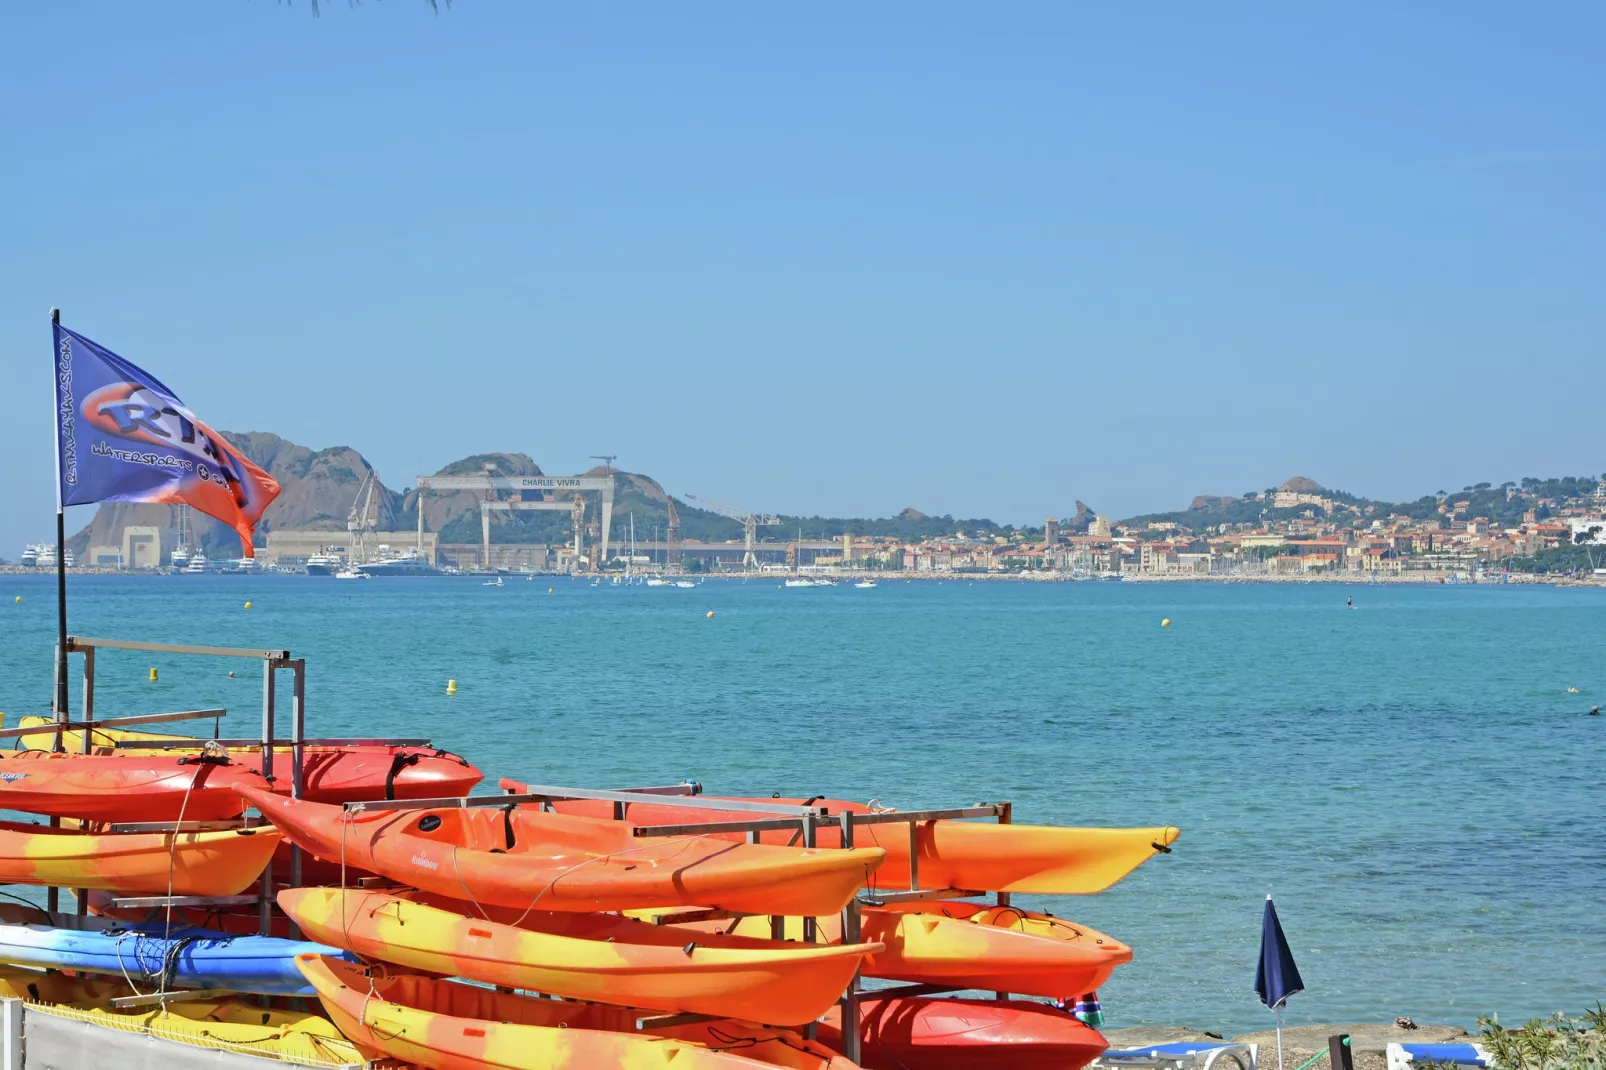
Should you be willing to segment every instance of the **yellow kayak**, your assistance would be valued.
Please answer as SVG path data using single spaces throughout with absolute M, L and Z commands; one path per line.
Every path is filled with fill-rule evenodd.
M 135 994 L 122 980 L 70 976 L 60 973 L 0 969 L 0 997 L 23 999 L 51 1013 L 131 1032 L 139 1032 L 199 1046 L 313 1065 L 346 1067 L 363 1065 L 364 1055 L 324 1016 L 310 1012 L 267 1009 L 238 1000 L 174 1002 L 165 1007 L 113 1010 L 108 1002 L 115 997 Z
M 611 915 L 518 913 L 522 927 L 460 913 L 378 891 L 304 888 L 279 891 L 278 903 L 309 938 L 377 959 L 429 972 L 586 1001 L 794 1025 L 807 1023 L 833 1006 L 866 955 L 884 949 L 880 943 L 811 946 L 778 941 L 726 937 L 650 925 Z
M 341 1030 L 363 1049 L 434 1070 L 714 1070 L 758 1070 L 778 1066 L 802 1070 L 855 1070 L 854 1064 L 793 1033 L 737 1023 L 728 1032 L 719 1028 L 725 1021 L 682 1027 L 708 1038 L 708 1044 L 629 1030 L 622 1018 L 631 1012 L 576 1002 L 535 999 L 418 975 L 384 976 L 354 964 L 305 953 L 296 962 Z

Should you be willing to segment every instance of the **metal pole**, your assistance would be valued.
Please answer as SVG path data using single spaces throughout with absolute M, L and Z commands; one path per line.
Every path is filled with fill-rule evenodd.
M 846 1059 L 856 1064 L 861 1060 L 861 1036 L 859 1002 L 860 970 L 856 969 L 841 1000 L 841 1052 Z M 842 939 L 844 944 L 857 944 L 861 939 L 860 902 L 856 894 L 842 911 Z M 851 813 L 844 812 L 839 815 L 841 830 L 841 845 L 845 850 L 854 847 L 854 833 Z
M 94 696 L 95 650 L 92 646 L 81 649 L 83 659 L 82 692 L 81 698 L 82 706 L 82 720 L 87 723 L 94 721 Z M 86 726 L 84 733 L 83 753 L 91 753 L 93 731 Z
M 305 659 L 297 659 L 289 663 L 293 673 L 291 750 L 292 770 L 292 798 L 300 800 L 304 791 L 305 690 Z M 292 843 L 290 854 L 290 866 L 289 887 L 300 888 L 303 882 L 303 853 L 300 847 Z M 290 933 L 291 938 L 300 938 L 299 928 L 292 921 Z
M 1012 824 L 1012 802 L 1005 802 L 1000 805 L 1000 811 L 997 819 L 999 824 Z M 1007 907 L 1011 905 L 1011 897 L 1009 892 L 997 892 L 996 901 L 1000 907 Z M 993 994 L 996 1000 L 1007 1000 L 1010 993 L 998 991 Z
M 56 518 L 56 554 L 58 629 L 55 662 L 55 694 L 54 709 L 55 719 L 59 722 L 68 720 L 67 643 L 67 602 L 65 578 L 65 525 L 62 483 L 60 430 L 61 416 L 58 404 L 55 416 L 57 440 L 54 449 L 56 460 L 56 490 L 58 504 Z M 60 310 L 53 307 L 51 314 L 53 333 L 53 375 L 57 399 L 61 399 L 61 382 L 64 377 L 70 382 L 71 368 L 60 368 L 61 351 L 60 340 Z
M 816 834 L 815 821 L 812 813 L 806 813 L 801 816 L 802 847 L 807 850 L 816 847 Z M 802 920 L 802 939 L 805 944 L 812 944 L 816 942 L 817 932 L 817 921 L 812 915 L 805 915 Z M 810 1021 L 803 1030 L 805 1038 L 812 1040 L 817 1039 L 817 1027 L 815 1022 Z
M 273 742 L 275 738 L 275 674 L 278 663 L 272 659 L 264 659 L 263 696 L 262 759 L 261 768 L 264 778 L 271 785 L 273 774 Z M 262 935 L 269 935 L 271 930 L 271 913 L 273 901 L 273 867 L 271 859 L 262 872 L 260 881 L 259 928 Z

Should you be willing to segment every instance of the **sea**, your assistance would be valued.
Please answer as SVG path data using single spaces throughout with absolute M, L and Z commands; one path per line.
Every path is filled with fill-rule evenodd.
M 1082 898 L 1016 897 L 1114 936 L 1136 950 L 1100 993 L 1108 1025 L 1178 1024 L 1234 1035 L 1273 1024 L 1252 990 L 1264 900 L 1273 897 L 1305 983 L 1286 1008 L 1286 1023 L 1391 1021 L 1396 1015 L 1468 1026 L 1491 1010 L 1507 1022 L 1589 1007 L 1606 992 L 1606 719 L 1587 712 L 1606 699 L 1606 591 L 1535 586 L 1274 585 L 892 581 L 875 588 L 780 588 L 775 580 L 710 580 L 695 588 L 599 586 L 566 577 L 511 578 L 499 589 L 472 578 L 340 580 L 308 576 L 71 577 L 70 631 L 84 636 L 288 650 L 306 659 L 308 732 L 315 735 L 426 736 L 499 776 L 562 786 L 631 787 L 696 780 L 713 794 L 847 797 L 907 808 L 1012 800 L 1016 822 L 1098 826 L 1180 826 L 1180 840 L 1107 892 Z M 260 663 L 108 651 L 98 657 L 96 707 L 104 715 L 225 707 L 224 735 L 258 733 L 262 692 Z M 9 717 L 48 711 L 56 609 L 51 577 L 0 575 L 0 707 Z

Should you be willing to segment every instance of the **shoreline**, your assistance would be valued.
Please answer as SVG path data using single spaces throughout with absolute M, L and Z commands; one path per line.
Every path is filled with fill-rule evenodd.
M 846 584 L 858 581 L 944 583 L 1007 582 L 1030 583 L 1178 583 L 1261 584 L 1294 585 L 1321 584 L 1364 587 L 1401 586 L 1432 587 L 1488 587 L 1538 585 L 1558 587 L 1606 588 L 1606 576 L 1574 577 L 1519 573 L 1498 573 L 1482 580 L 1457 579 L 1448 574 L 1417 573 L 1376 577 L 1338 573 L 1278 575 L 1129 573 L 1118 579 L 1048 573 L 981 573 L 877 570 L 845 570 L 821 576 Z M 796 573 L 713 572 L 709 573 L 662 573 L 677 578 L 720 581 L 782 581 Z M 178 575 L 170 571 L 75 567 L 69 573 L 69 578 L 110 576 L 168 578 Z M 54 571 L 31 566 L 0 564 L 0 575 L 54 577 Z M 533 573 L 548 580 L 590 580 L 599 575 L 607 577 L 615 573 Z M 255 572 L 254 577 L 325 579 L 330 577 L 306 577 L 303 572 Z M 400 577 L 412 581 L 428 579 L 480 579 L 482 574 L 466 573 L 458 576 Z M 217 572 L 208 575 L 241 577 L 237 574 Z

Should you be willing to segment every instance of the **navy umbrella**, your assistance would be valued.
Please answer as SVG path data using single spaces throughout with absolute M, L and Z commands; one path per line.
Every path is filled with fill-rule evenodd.
M 1264 909 L 1260 952 L 1254 987 L 1262 1002 L 1277 1014 L 1279 1070 L 1282 1070 L 1281 1010 L 1289 997 L 1304 990 L 1304 984 L 1287 942 L 1271 897 L 1268 894 Z

